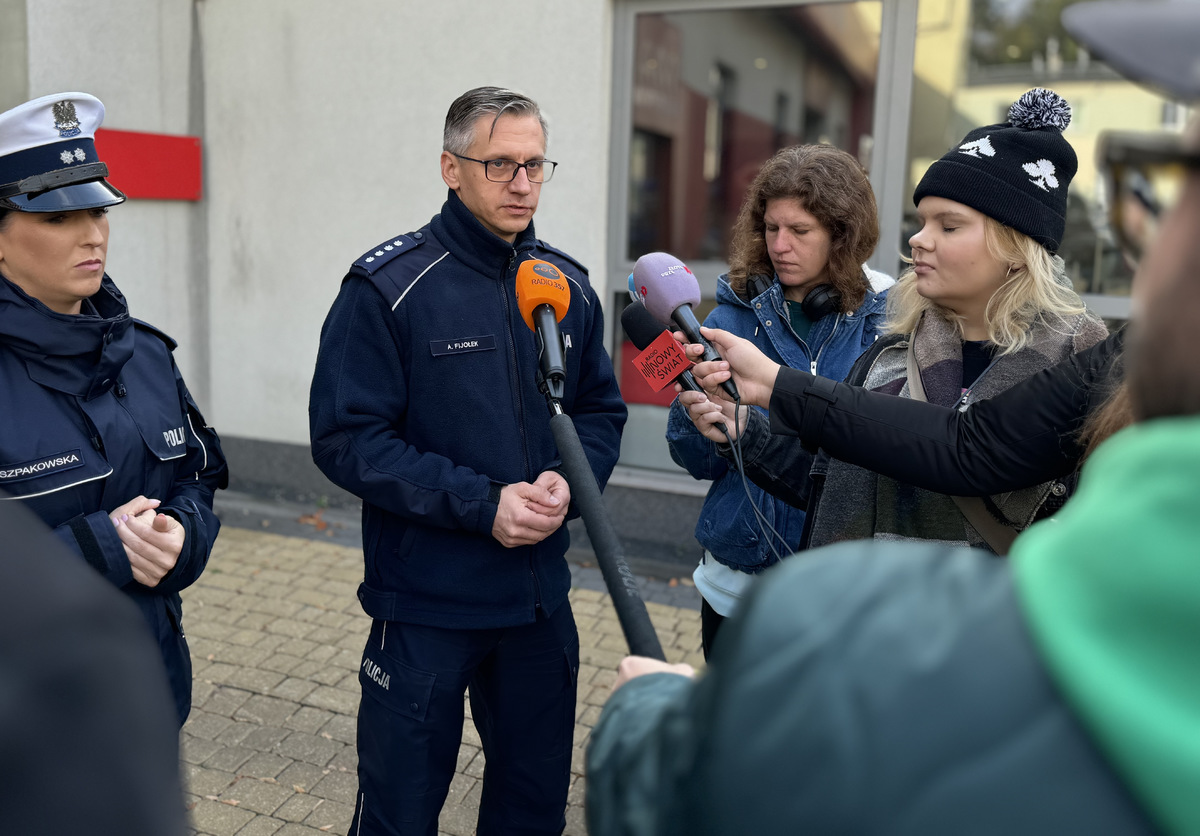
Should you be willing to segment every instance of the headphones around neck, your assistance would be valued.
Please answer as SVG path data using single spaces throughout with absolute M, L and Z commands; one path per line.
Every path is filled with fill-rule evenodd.
M 842 294 L 831 284 L 819 284 L 809 291 L 801 303 L 801 309 L 806 318 L 811 322 L 815 322 L 828 315 L 837 313 L 842 310 Z M 748 281 L 752 298 L 762 294 L 770 287 L 771 281 L 762 275 L 750 276 Z

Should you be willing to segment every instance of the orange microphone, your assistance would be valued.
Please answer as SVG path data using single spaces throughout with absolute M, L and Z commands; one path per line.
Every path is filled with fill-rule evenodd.
M 570 290 L 566 277 L 552 264 L 542 260 L 524 261 L 519 267 L 516 278 L 516 294 L 518 307 L 527 326 L 539 336 L 540 390 L 550 398 L 559 400 L 563 397 L 566 376 L 564 347 L 558 323 L 567 313 L 570 303 Z

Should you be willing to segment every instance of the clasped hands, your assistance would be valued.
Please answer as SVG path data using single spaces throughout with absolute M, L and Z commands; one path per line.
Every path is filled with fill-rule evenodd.
M 551 470 L 541 473 L 533 483 L 523 482 L 506 485 L 501 492 L 499 505 L 492 529 L 492 536 L 506 548 L 541 542 L 561 526 L 569 508 L 571 495 L 569 486 L 562 474 Z
M 155 587 L 176 564 L 185 541 L 186 531 L 179 521 L 168 515 L 156 513 L 161 501 L 139 495 L 113 510 L 109 516 L 123 545 L 135 580 L 144 586 Z
M 678 399 L 701 434 L 713 442 L 724 443 L 736 439 L 744 430 L 748 420 L 749 405 L 768 407 L 780 366 L 765 355 L 751 342 L 724 330 L 701 327 L 701 335 L 710 342 L 722 359 L 697 363 L 691 371 L 705 393 L 689 391 L 675 384 Z M 703 347 L 697 344 L 687 344 L 682 331 L 673 334 L 689 358 L 696 361 L 703 353 Z M 740 396 L 741 408 L 735 418 L 735 405 L 720 384 L 732 378 Z M 718 428 L 716 424 L 724 424 L 729 434 Z

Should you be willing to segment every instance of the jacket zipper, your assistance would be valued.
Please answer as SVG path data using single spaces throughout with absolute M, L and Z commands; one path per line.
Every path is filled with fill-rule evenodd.
M 520 369 L 517 360 L 517 347 L 512 325 L 511 306 L 507 291 L 509 277 L 516 267 L 518 253 L 514 247 L 501 278 L 500 291 L 504 305 L 506 329 L 510 351 L 510 366 L 514 380 L 517 400 L 517 424 L 520 437 L 525 476 L 527 481 L 532 481 L 531 470 L 527 442 L 524 430 L 524 404 L 521 386 L 519 382 Z M 527 547 L 529 569 L 534 592 L 534 602 L 535 610 L 541 608 L 540 587 L 534 564 L 535 546 L 531 545 Z
M 86 412 L 79 403 L 77 399 L 72 399 L 84 423 L 85 429 L 89 439 L 94 449 L 103 456 L 105 456 L 105 448 L 101 437 L 97 428 Z
M 837 328 L 843 319 L 843 314 L 838 313 L 835 320 L 833 327 L 829 335 L 821 345 L 818 350 L 815 357 L 811 361 L 811 374 L 817 375 L 817 367 L 821 354 L 836 333 Z
M 509 278 L 516 266 L 517 252 L 514 246 L 507 265 L 502 274 L 499 288 L 504 307 L 506 332 L 510 351 L 510 365 L 515 386 L 516 397 L 517 421 L 520 436 L 525 479 L 531 480 L 531 468 L 525 434 L 523 430 L 524 424 L 524 412 L 523 389 L 519 382 L 520 369 L 517 358 L 518 354 L 515 336 L 513 330 L 510 300 L 507 291 Z

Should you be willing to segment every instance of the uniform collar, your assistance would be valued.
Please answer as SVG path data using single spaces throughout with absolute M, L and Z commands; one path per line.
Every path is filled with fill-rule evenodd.
M 434 235 L 452 251 L 454 256 L 476 271 L 491 276 L 502 275 L 516 254 L 532 250 L 536 244 L 536 237 L 532 220 L 511 244 L 484 227 L 473 215 L 453 190 L 449 190 L 447 200 L 439 214 L 433 218 L 431 225 Z
M 125 299 L 109 277 L 105 274 L 100 290 L 84 304 L 85 313 L 74 315 L 56 313 L 0 275 L 0 340 L 23 360 L 31 378 L 42 385 L 90 400 L 112 388 L 121 370 L 133 353 L 134 334 Z

